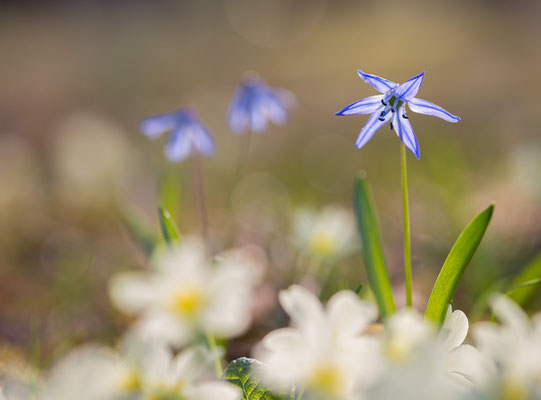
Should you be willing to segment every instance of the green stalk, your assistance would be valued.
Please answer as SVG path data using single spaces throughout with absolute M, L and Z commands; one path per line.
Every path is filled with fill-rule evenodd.
M 223 372 L 221 362 L 221 357 L 218 357 L 219 352 L 215 338 L 213 334 L 209 331 L 207 331 L 205 335 L 207 343 L 211 352 L 215 358 L 215 366 L 214 364 L 216 376 L 219 380 L 222 376 Z
M 412 305 L 412 272 L 411 249 L 410 217 L 409 212 L 408 188 L 407 179 L 406 148 L 403 142 L 401 145 L 401 174 L 402 190 L 403 212 L 404 249 L 405 284 L 406 286 L 406 304 L 409 309 Z
M 205 189 L 203 168 L 201 160 L 201 155 L 194 151 L 191 155 L 191 160 L 192 178 L 196 200 L 197 205 L 199 209 L 202 236 L 205 241 L 206 245 L 209 245 L 208 213 Z

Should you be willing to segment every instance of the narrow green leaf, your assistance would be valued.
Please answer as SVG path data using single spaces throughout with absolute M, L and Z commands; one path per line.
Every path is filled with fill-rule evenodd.
M 150 255 L 152 252 L 156 243 L 157 239 L 143 220 L 143 219 L 136 210 L 122 209 L 122 219 L 125 226 L 129 233 L 137 244 L 139 245 L 146 255 Z
M 168 211 L 172 218 L 175 219 L 178 215 L 178 210 L 180 202 L 181 189 L 180 180 L 178 169 L 174 169 L 169 166 L 162 174 L 159 185 L 159 202 L 164 209 Z
M 360 293 L 363 287 L 363 283 L 360 283 L 358 287 L 355 289 L 355 293 L 360 296 Z
M 509 291 L 510 291 L 509 296 L 513 300 L 520 305 L 524 305 L 529 301 L 536 291 L 540 289 L 541 285 L 536 283 L 541 277 L 541 253 L 525 267 L 515 280 L 512 281 Z
M 430 320 L 441 325 L 445 317 L 448 306 L 451 301 L 460 280 L 465 269 L 471 260 L 481 241 L 487 228 L 493 213 L 494 205 L 492 204 L 471 221 L 462 232 L 453 246 L 444 263 L 436 281 L 427 304 L 425 315 L 426 319 Z
M 271 392 L 267 385 L 263 383 L 258 376 L 256 369 L 264 368 L 264 365 L 256 360 L 243 357 L 231 362 L 225 371 L 222 377 L 225 380 L 238 387 L 242 390 L 244 400 L 292 400 L 295 396 L 295 392 L 294 387 L 288 394 L 279 395 Z
M 368 280 L 375 297 L 381 316 L 384 318 L 394 312 L 396 308 L 393 297 L 390 281 L 386 267 L 381 243 L 379 227 L 372 196 L 369 186 L 364 176 L 359 176 L 356 181 L 354 191 L 354 207 L 357 220 L 357 224 L 363 247 L 363 253 Z
M 176 242 L 180 239 L 180 235 L 177 227 L 169 212 L 161 206 L 159 208 L 159 216 L 160 226 L 162 233 L 164 239 L 168 245 L 170 245 Z

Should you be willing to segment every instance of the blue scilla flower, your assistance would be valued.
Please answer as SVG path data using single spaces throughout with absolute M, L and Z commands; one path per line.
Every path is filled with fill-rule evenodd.
M 415 97 L 418 92 L 424 77 L 424 72 L 412 78 L 400 85 L 375 75 L 367 74 L 358 69 L 359 77 L 383 94 L 365 98 L 347 106 L 334 115 L 372 114 L 358 136 L 355 147 L 360 148 L 367 143 L 377 130 L 387 122 L 391 121 L 390 126 L 405 145 L 416 157 L 420 158 L 420 151 L 418 141 L 406 114 L 405 104 L 407 103 L 412 112 L 435 116 L 450 122 L 460 122 L 460 117 L 451 114 L 442 108 L 430 102 Z
M 250 75 L 244 79 L 236 93 L 230 106 L 228 112 L 228 120 L 231 131 L 238 135 L 249 129 L 257 133 L 261 133 L 267 128 L 269 120 L 278 125 L 286 123 L 289 114 L 288 109 L 294 99 L 293 95 L 288 91 L 280 89 L 270 89 L 261 79 L 256 76 Z
M 200 121 L 194 111 L 188 108 L 181 108 L 173 112 L 155 115 L 144 119 L 140 124 L 140 129 L 144 135 L 153 139 L 157 138 L 167 131 L 172 132 L 169 140 L 165 148 L 165 154 L 168 159 L 173 162 L 177 162 L 181 161 L 193 153 L 200 153 L 206 156 L 212 156 L 215 151 L 215 145 L 211 135 L 205 127 Z

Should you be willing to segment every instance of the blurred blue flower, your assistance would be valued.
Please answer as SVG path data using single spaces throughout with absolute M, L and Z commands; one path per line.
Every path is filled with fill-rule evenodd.
M 269 120 L 278 125 L 283 124 L 287 121 L 288 115 L 288 110 L 294 101 L 294 96 L 288 91 L 281 89 L 270 89 L 258 76 L 249 76 L 244 79 L 236 93 L 230 106 L 228 112 L 229 128 L 237 135 L 241 134 L 248 129 L 258 133 L 262 132 L 267 128 Z
M 200 153 L 206 156 L 212 156 L 215 151 L 215 145 L 211 135 L 200 121 L 195 112 L 188 108 L 181 108 L 173 112 L 155 115 L 144 119 L 140 124 L 140 130 L 146 136 L 153 139 L 157 138 L 167 131 L 173 131 L 165 148 L 165 154 L 168 159 L 173 162 L 180 162 L 194 152 Z
M 395 130 L 396 134 L 417 159 L 421 156 L 418 141 L 406 114 L 405 104 L 407 103 L 412 112 L 435 116 L 450 122 L 460 122 L 460 117 L 451 114 L 442 108 L 430 102 L 415 97 L 418 92 L 424 77 L 424 72 L 412 78 L 400 85 L 375 75 L 367 74 L 358 69 L 359 77 L 383 94 L 365 98 L 347 106 L 334 115 L 372 114 L 358 136 L 355 147 L 360 148 L 367 143 L 377 130 L 391 119 L 390 127 Z

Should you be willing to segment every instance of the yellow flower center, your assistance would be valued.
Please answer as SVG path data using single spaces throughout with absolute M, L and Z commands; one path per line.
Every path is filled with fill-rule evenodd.
M 181 380 L 173 386 L 168 386 L 164 384 L 160 384 L 151 389 L 151 394 L 147 395 L 146 400 L 164 400 L 179 399 L 179 400 L 183 399 L 182 392 L 184 388 L 184 384 Z
M 126 371 L 123 375 L 120 380 L 119 386 L 121 391 L 125 393 L 131 393 L 136 391 L 141 388 L 141 381 L 139 375 L 136 371 L 130 370 L 131 371 Z
M 522 380 L 509 378 L 504 380 L 502 390 L 502 400 L 529 400 L 529 391 L 527 386 Z
M 311 247 L 313 252 L 321 256 L 327 256 L 331 254 L 335 250 L 336 244 L 336 239 L 324 232 L 317 232 L 312 239 Z
M 189 288 L 178 292 L 174 295 L 173 302 L 173 309 L 178 313 L 184 316 L 188 317 L 192 317 L 199 313 L 201 309 L 205 306 L 206 302 L 206 298 L 203 292 L 197 288 Z
M 411 346 L 407 341 L 401 340 L 398 338 L 391 338 L 387 343 L 385 347 L 385 353 L 389 359 L 393 362 L 398 363 L 402 363 L 407 358 L 411 351 Z
M 320 366 L 314 370 L 309 380 L 308 385 L 312 390 L 321 394 L 323 398 L 330 397 L 339 397 L 344 383 L 344 378 L 338 369 L 330 364 L 325 366 Z

